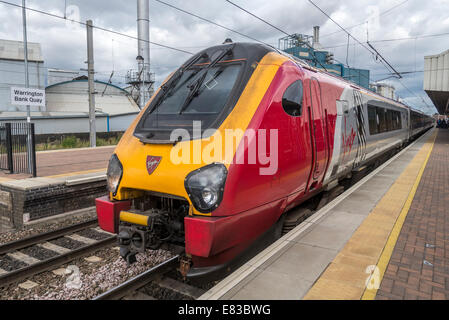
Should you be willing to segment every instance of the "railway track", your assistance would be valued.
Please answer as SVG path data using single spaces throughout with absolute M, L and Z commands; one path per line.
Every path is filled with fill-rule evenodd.
M 8 243 L 0 246 L 0 286 L 3 287 L 7 285 L 24 279 L 39 273 L 49 270 L 100 249 L 111 245 L 116 242 L 116 235 L 112 235 L 98 229 L 96 219 L 73 225 L 53 231 L 29 237 Z
M 179 264 L 180 255 L 176 255 L 160 264 L 136 276 L 113 288 L 94 298 L 93 300 L 118 300 L 123 298 L 126 296 L 131 294 L 150 283 L 150 282 L 167 273 L 171 271 L 176 269 Z
M 166 299 L 167 295 L 180 299 L 190 299 L 194 300 L 203 294 L 205 290 L 189 285 L 168 275 L 179 267 L 180 254 L 175 256 L 144 272 L 111 289 L 96 297 L 92 300 L 151 300 Z M 148 293 L 148 291 L 153 291 L 153 293 Z

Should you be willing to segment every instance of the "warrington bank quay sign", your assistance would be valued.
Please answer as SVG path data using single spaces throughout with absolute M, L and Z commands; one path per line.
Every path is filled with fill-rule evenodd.
M 37 89 L 25 88 L 11 87 L 11 105 L 20 105 L 41 106 L 45 106 L 45 90 Z

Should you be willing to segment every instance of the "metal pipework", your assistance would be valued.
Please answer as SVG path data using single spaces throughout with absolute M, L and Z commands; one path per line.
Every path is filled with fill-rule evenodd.
M 320 27 L 318 26 L 314 26 L 313 28 L 314 32 L 313 37 L 313 43 L 314 45 L 319 43 L 319 33 Z
M 150 47 L 149 40 L 150 42 L 149 19 L 149 0 L 137 0 L 137 15 L 138 37 L 138 56 L 142 57 L 143 61 L 138 65 L 141 82 L 139 96 L 139 104 L 141 109 L 144 107 L 145 103 L 149 98 L 149 86 L 148 81 L 151 79 L 146 79 L 150 71 Z
M 149 65 L 150 61 L 150 49 L 149 42 L 150 38 L 149 29 L 149 0 L 137 0 L 137 14 L 138 36 L 139 39 L 138 44 L 138 53 L 144 60 L 144 65 Z

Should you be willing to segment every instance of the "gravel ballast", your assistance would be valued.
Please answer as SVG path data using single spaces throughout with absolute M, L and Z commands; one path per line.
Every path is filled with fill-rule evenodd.
M 128 267 L 126 263 L 120 256 L 117 247 L 99 250 L 92 254 L 100 258 L 101 262 L 87 262 L 83 257 L 61 267 L 65 269 L 65 273 L 58 275 L 50 271 L 39 274 L 22 281 L 31 280 L 39 285 L 29 290 L 20 288 L 17 283 L 11 284 L 4 288 L 0 288 L 0 299 L 17 300 L 80 300 L 91 299 L 100 294 L 168 259 L 173 255 L 170 252 L 162 250 L 149 251 L 145 254 L 137 254 L 137 262 Z
M 25 248 L 19 251 L 22 253 L 37 259 L 42 260 L 46 260 L 50 258 L 54 257 L 58 255 L 59 254 L 55 252 L 38 246 L 30 246 L 32 247 Z
M 3 255 L 1 256 L 0 257 L 0 268 L 6 271 L 10 271 L 22 268 L 28 265 L 24 263 L 8 256 L 7 255 Z
M 69 249 L 74 250 L 86 245 L 86 244 L 81 242 L 64 237 L 62 237 L 57 239 L 49 241 L 50 243 Z
M 77 232 L 75 233 L 81 236 L 99 241 L 110 237 L 111 235 L 104 233 L 98 232 L 94 230 L 90 229 L 86 229 Z
M 73 216 L 67 215 L 69 216 L 64 217 L 64 220 L 50 220 L 44 223 L 29 225 L 24 226 L 21 230 L 15 230 L 8 232 L 4 233 L 0 233 L 0 245 L 2 244 L 32 236 L 38 234 L 56 230 L 65 227 L 90 220 L 96 217 L 96 213 L 95 208 L 89 208 L 83 213 L 74 214 Z

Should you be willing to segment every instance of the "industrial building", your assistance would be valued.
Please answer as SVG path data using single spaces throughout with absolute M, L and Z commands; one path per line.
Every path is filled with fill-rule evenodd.
M 342 77 L 347 80 L 355 83 L 365 88 L 369 89 L 370 70 L 350 68 L 340 63 L 334 63 L 333 53 L 323 50 L 319 40 L 319 26 L 314 26 L 314 35 L 312 36 L 300 34 L 293 34 L 279 39 L 279 48 L 284 51 L 305 61 L 318 69 L 332 73 Z
M 40 43 L 28 43 L 28 68 L 30 88 L 45 89 L 46 102 L 44 107 L 31 107 L 31 119 L 35 124 L 36 134 L 56 134 L 85 133 L 89 132 L 89 94 L 87 77 L 81 75 L 79 71 L 49 68 L 44 67 L 44 60 Z M 137 0 L 137 24 L 138 36 L 137 69 L 128 71 L 126 79 L 129 86 L 126 90 L 112 84 L 99 81 L 94 82 L 95 94 L 96 132 L 110 132 L 126 130 L 154 92 L 155 74 L 150 72 L 149 21 L 149 0 Z M 26 106 L 15 106 L 11 104 L 11 87 L 25 87 L 25 77 L 24 46 L 22 41 L 0 40 L 0 121 L 4 122 L 19 121 L 26 121 Z
M 46 88 L 46 106 L 44 111 L 31 111 L 31 118 L 35 125 L 36 134 L 52 134 L 85 133 L 89 132 L 89 118 L 88 85 L 87 79 L 81 79 L 62 82 L 51 85 Z M 96 95 L 96 124 L 97 132 L 105 132 L 124 131 L 132 122 L 140 110 L 136 103 L 129 95 L 127 91 L 114 85 L 99 81 L 95 81 Z M 26 121 L 26 112 L 22 111 L 20 112 L 2 111 L 0 114 L 0 121 Z
M 35 125 L 36 134 L 58 134 L 85 133 L 89 132 L 89 110 L 87 78 L 78 71 L 48 68 L 44 67 L 44 60 L 40 43 L 28 43 L 28 68 L 30 88 L 45 89 L 46 97 L 45 106 L 37 107 L 31 107 L 31 118 Z M 7 122 L 26 121 L 26 106 L 11 105 L 11 87 L 24 87 L 25 79 L 25 67 L 23 41 L 0 40 L 0 122 Z M 99 81 L 95 81 L 96 97 L 96 126 L 97 132 L 125 131 L 140 111 L 139 107 L 127 91 L 112 84 Z
M 387 98 L 395 100 L 397 99 L 395 92 L 395 86 L 380 82 L 374 82 L 376 83 L 371 83 L 369 86 L 372 91 Z
M 10 90 L 11 87 L 23 87 L 25 80 L 24 46 L 22 41 L 0 40 L 0 111 L 26 111 L 26 106 L 20 106 L 12 105 L 10 99 L 11 95 Z M 44 89 L 46 84 L 46 70 L 44 67 L 44 61 L 40 44 L 28 42 L 28 60 L 29 80 L 30 88 Z M 44 111 L 42 107 L 31 107 L 31 111 Z
M 424 90 L 432 101 L 440 114 L 445 115 L 449 115 L 449 50 L 436 55 L 425 56 L 424 71 Z
M 58 83 L 66 81 L 70 81 L 77 78 L 81 76 L 80 71 L 68 70 L 60 69 L 48 68 L 47 71 L 47 79 L 46 86 L 49 86 Z

